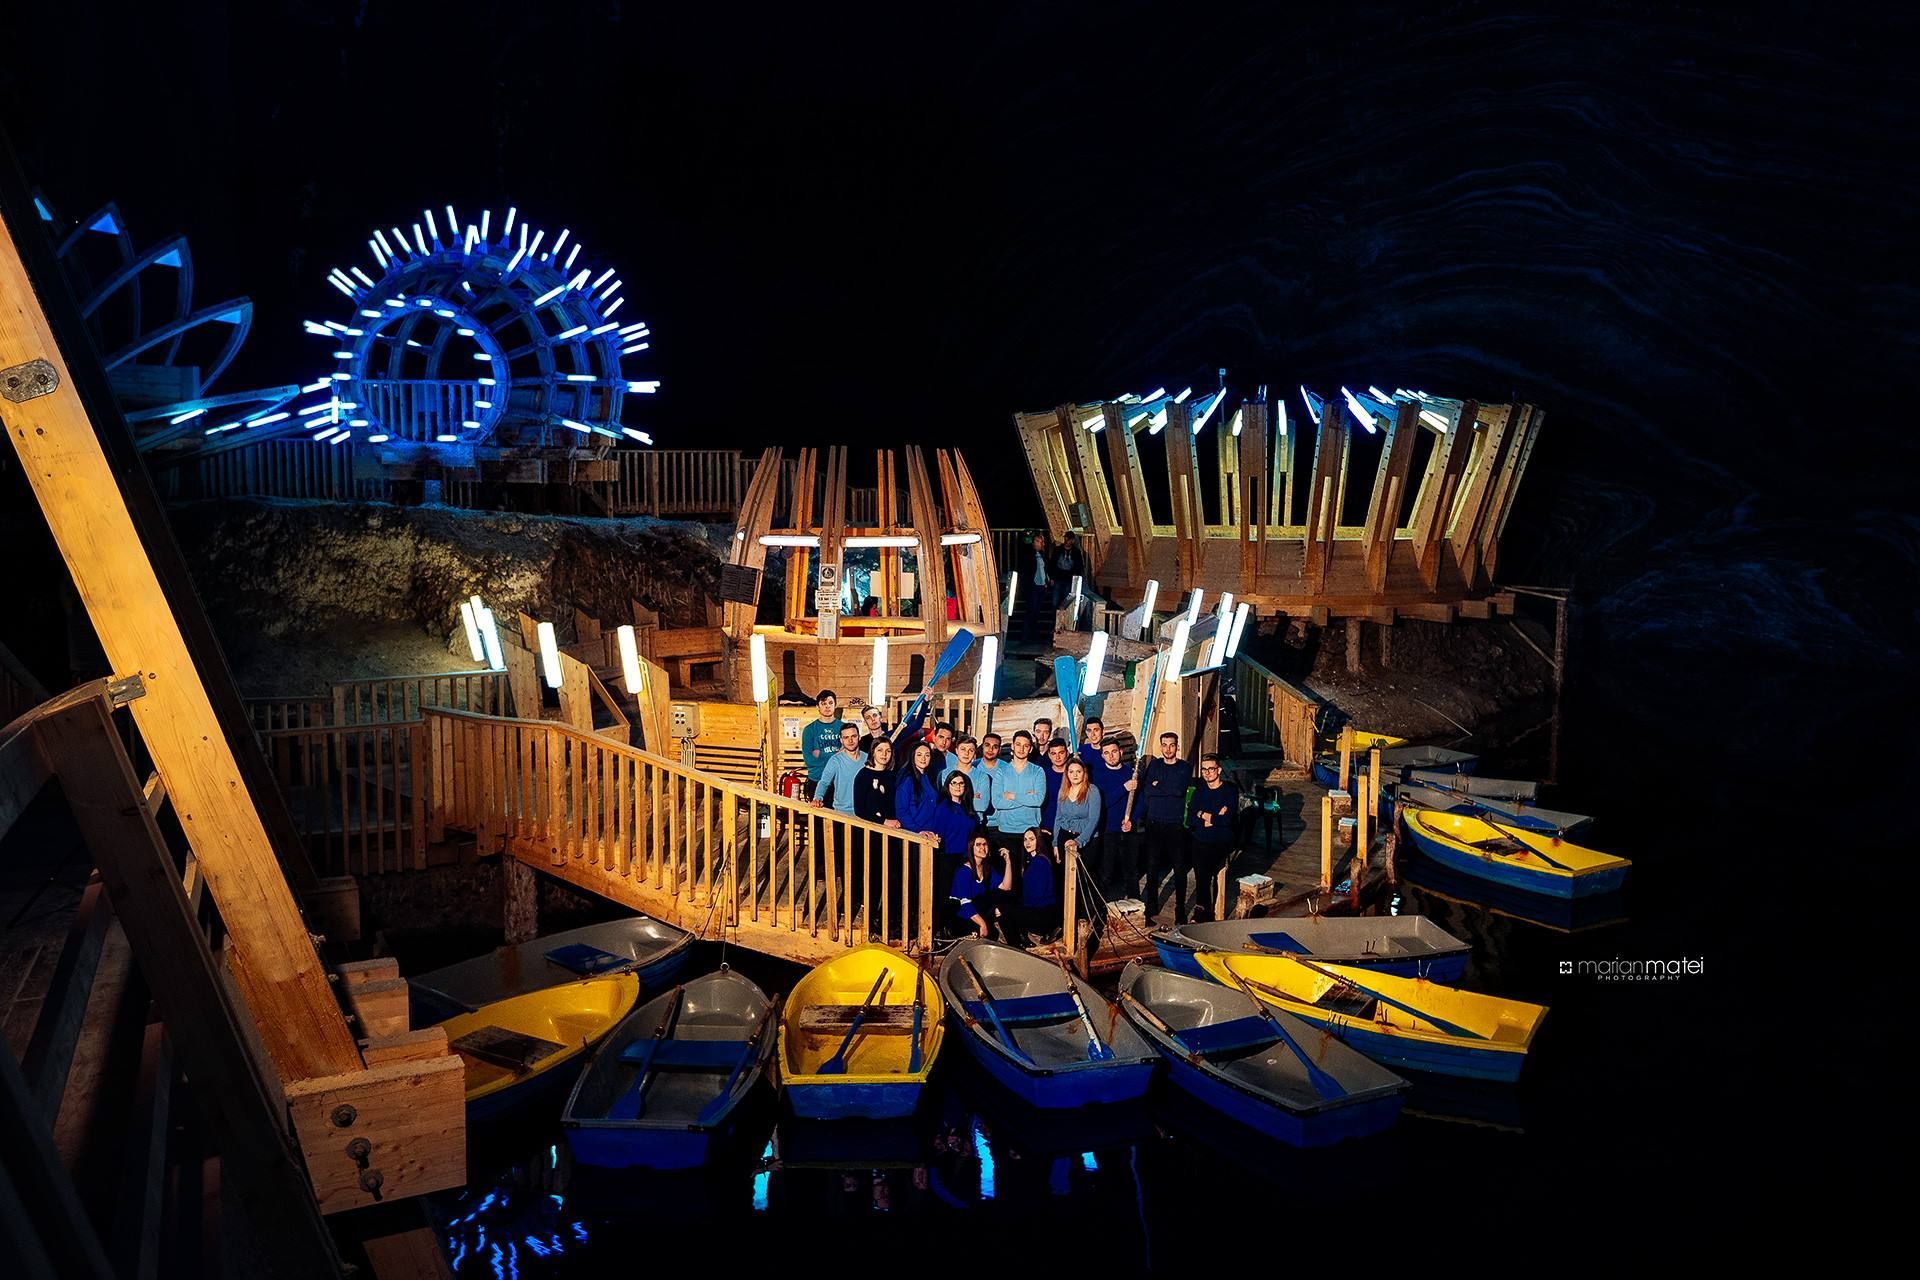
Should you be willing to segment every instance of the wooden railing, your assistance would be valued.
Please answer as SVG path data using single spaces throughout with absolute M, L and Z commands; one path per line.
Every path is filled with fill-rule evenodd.
M 384 495 L 362 492 L 354 481 L 354 441 L 339 445 L 302 438 L 281 438 L 215 453 L 161 472 L 164 497 L 185 499 L 247 496 L 344 501 Z
M 274 777 L 284 795 L 296 828 L 307 841 L 310 855 L 320 875 L 374 874 L 427 869 L 426 767 L 428 762 L 422 723 L 417 720 L 273 729 L 259 734 Z
M 1239 729 L 1242 743 L 1257 742 L 1280 749 L 1286 763 L 1301 767 L 1311 765 L 1315 744 L 1315 718 L 1322 699 L 1296 684 L 1278 676 L 1252 659 L 1240 654 L 1233 659 Z
M 699 514 L 729 519 L 737 513 L 751 467 L 739 450 L 624 450 L 616 453 L 619 470 L 613 493 L 612 511 L 617 515 L 683 516 Z
M 481 411 L 475 408 L 475 401 L 484 398 L 481 393 L 491 389 L 474 382 L 458 382 L 433 379 L 368 379 L 354 385 L 355 396 L 363 402 L 355 415 L 377 420 L 386 434 L 398 441 L 433 442 L 439 434 L 454 434 L 466 439 L 477 433 L 464 429 L 462 423 L 479 420 Z
M 971 693 L 943 693 L 929 696 L 925 724 L 929 726 L 944 722 L 952 725 L 957 736 L 974 732 L 975 707 L 976 697 Z M 894 694 L 889 697 L 889 723 L 896 726 L 900 725 L 918 694 Z
M 590 890 L 712 937 L 731 936 L 746 945 L 797 959 L 816 960 L 875 936 L 897 945 L 930 948 L 935 910 L 944 904 L 944 891 L 933 883 L 932 841 L 772 794 L 552 722 L 505 719 L 429 707 L 424 714 L 430 761 L 428 821 L 432 834 L 450 826 L 474 833 L 483 852 L 499 848 Z
M 509 697 L 506 673 L 493 671 L 456 671 L 396 677 L 382 677 L 332 683 L 326 695 L 250 697 L 245 700 L 253 727 L 258 731 L 418 721 L 425 706 L 438 706 L 496 715 L 507 714 Z

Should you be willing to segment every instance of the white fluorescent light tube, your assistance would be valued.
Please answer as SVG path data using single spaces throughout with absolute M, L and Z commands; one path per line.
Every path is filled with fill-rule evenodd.
M 1226 389 L 1222 388 L 1213 398 L 1197 420 L 1192 423 L 1192 433 L 1197 434 L 1206 424 L 1224 401 L 1227 393 Z
M 1220 616 L 1223 622 L 1227 620 L 1234 606 L 1234 598 L 1231 592 L 1223 592 L 1220 602 L 1216 609 L 1216 613 Z
M 584 434 L 591 433 L 592 428 L 586 424 L 567 418 L 560 418 L 561 424 Z
M 1390 403 L 1393 397 L 1382 391 L 1378 387 L 1370 385 L 1367 392 L 1374 398 L 1384 403 Z
M 1217 667 L 1224 663 L 1229 631 L 1229 620 L 1223 616 L 1214 620 L 1215 628 L 1211 641 L 1207 663 L 1208 667 Z
M 1097 433 L 1104 428 L 1104 415 L 1097 414 L 1093 416 L 1082 420 L 1082 426 L 1090 433 Z
M 554 627 L 550 622 L 541 621 L 537 625 L 537 637 L 546 680 L 550 687 L 557 689 L 562 686 L 562 673 Z
M 981 535 L 977 533 L 951 533 L 941 535 L 941 546 L 972 545 L 982 541 Z
M 1287 411 L 1283 398 L 1274 402 L 1277 406 L 1278 435 L 1280 439 L 1286 439 L 1288 427 Z
M 843 544 L 848 547 L 863 548 L 912 548 L 917 546 L 919 541 L 917 537 L 898 535 L 860 535 L 846 537 Z
M 177 425 L 206 413 L 208 408 L 202 407 L 168 419 L 170 425 Z
M 1170 651 L 1171 660 L 1168 666 L 1165 683 L 1173 686 L 1181 677 L 1181 671 L 1190 630 L 1190 621 L 1183 616 L 1176 624 Z
M 888 638 L 884 635 L 874 638 L 872 666 L 869 685 L 869 703 L 876 706 L 886 706 Z
M 1007 615 L 1010 619 L 1014 610 L 1018 578 L 1018 571 L 1010 572 L 1009 577 L 1006 596 L 1006 603 Z
M 1151 619 L 1159 587 L 1157 580 L 1149 579 L 1146 584 L 1143 600 L 1143 631 L 1150 636 L 1152 628 Z
M 486 659 L 490 668 L 497 671 L 506 669 L 494 614 L 490 608 L 481 608 L 479 612 L 482 638 L 486 652 Z
M 1445 419 L 1430 409 L 1422 408 L 1419 412 L 1419 417 L 1422 421 L 1436 429 L 1444 431 L 1447 425 Z
M 581 324 L 570 327 L 557 335 L 555 340 L 565 340 L 586 332 L 589 326 L 585 324 Z
M 596 375 L 590 374 L 566 374 L 565 380 L 571 382 L 594 382 Z
M 1071 580 L 1070 613 L 1070 619 L 1077 628 L 1077 622 L 1083 588 L 1083 577 L 1079 575 L 1074 575 Z
M 1149 435 L 1155 435 L 1167 426 L 1168 419 L 1168 411 L 1164 406 L 1154 413 L 1149 423 Z
M 998 635 L 988 634 L 982 638 L 981 666 L 979 673 L 976 694 L 977 701 L 982 705 L 991 704 L 993 700 L 998 656 Z
M 625 685 L 630 695 L 639 696 L 641 676 L 635 631 L 631 624 L 623 624 L 616 629 L 617 641 Z
M 1378 431 L 1370 412 L 1362 406 L 1358 398 L 1343 385 L 1340 389 L 1351 413 L 1370 434 Z
M 751 692 L 756 705 L 765 704 L 770 698 L 770 674 L 768 668 L 765 636 L 756 632 L 749 637 L 751 672 Z
M 1192 394 L 1192 387 L 1187 387 L 1173 398 L 1173 402 L 1176 404 L 1184 403 L 1187 398 Z
M 1243 408 L 1236 408 L 1230 422 L 1230 432 L 1232 437 L 1237 438 L 1241 435 L 1243 424 Z
M 1195 587 L 1186 616 L 1187 623 L 1189 627 L 1198 621 L 1201 602 L 1204 592 L 1202 588 Z
M 1105 630 L 1093 632 L 1090 641 L 1088 655 L 1085 661 L 1085 668 L 1082 687 L 1083 696 L 1097 695 L 1099 682 L 1107 651 L 1109 635 Z
M 653 444 L 652 438 L 648 433 L 629 427 L 622 427 L 623 434 L 639 442 L 649 445 Z
M 566 290 L 567 286 L 563 284 L 551 289 L 536 298 L 532 305 L 537 308 L 545 305 Z
M 1141 402 L 1148 402 L 1162 398 L 1167 394 L 1164 387 L 1160 387 L 1140 397 Z
M 817 548 L 820 544 L 819 536 L 810 534 L 770 534 L 759 536 L 759 545 L 771 547 L 788 547 Z
M 1242 602 L 1237 606 L 1227 644 L 1226 656 L 1229 660 L 1236 655 L 1244 628 L 1248 620 L 1250 608 L 1247 602 Z

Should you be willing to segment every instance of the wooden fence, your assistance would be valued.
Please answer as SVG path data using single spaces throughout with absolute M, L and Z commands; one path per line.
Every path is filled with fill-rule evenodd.
M 427 869 L 426 773 L 427 759 L 422 721 L 403 721 L 274 729 L 259 734 L 273 774 L 284 795 L 296 828 L 306 839 L 311 857 L 320 875 L 373 874 Z
M 1243 744 L 1255 741 L 1280 750 L 1285 763 L 1303 768 L 1311 764 L 1315 747 L 1315 720 L 1322 699 L 1302 687 L 1276 675 L 1250 658 L 1238 654 L 1233 660 L 1240 737 Z
M 944 722 L 952 725 L 957 736 L 974 733 L 975 695 L 970 693 L 946 693 L 929 695 L 925 723 L 929 726 Z M 896 726 L 901 724 L 918 694 L 894 694 L 889 697 L 889 723 Z
M 875 936 L 896 945 L 930 949 L 936 908 L 944 905 L 944 888 L 935 885 L 932 841 L 769 793 L 553 722 L 506 719 L 429 707 L 424 722 L 430 754 L 428 823 L 432 835 L 449 826 L 473 832 L 483 852 L 499 848 L 588 890 L 711 937 L 730 936 L 744 945 L 803 961 L 816 961 Z
M 245 701 L 255 731 L 311 727 L 393 723 L 419 720 L 424 707 L 437 706 L 497 715 L 508 714 L 509 688 L 506 673 L 494 671 L 458 671 L 395 677 L 381 677 L 332 683 L 326 695 L 248 697 Z

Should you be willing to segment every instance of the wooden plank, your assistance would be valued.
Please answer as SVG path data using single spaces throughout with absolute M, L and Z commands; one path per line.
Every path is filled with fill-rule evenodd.
M 1479 535 L 1488 520 L 1494 483 L 1505 463 L 1509 445 L 1521 423 L 1517 421 L 1524 406 L 1511 404 L 1499 407 L 1493 423 L 1483 431 L 1484 441 L 1469 462 L 1450 536 L 1451 548 L 1464 585 L 1470 590 L 1479 585 Z
M 397 1062 L 424 1061 L 445 1056 L 448 1052 L 447 1036 L 444 1027 L 433 1026 L 366 1040 L 361 1044 L 363 1059 L 369 1068 Z
M 119 1275 L 127 1280 L 153 1280 L 158 1274 L 167 1159 L 167 1139 L 172 1117 L 173 1055 L 162 1025 L 156 1022 L 145 1027 L 130 1119 L 119 1200 L 114 1216 L 109 1248 Z
M 35 732 L 51 766 L 57 771 L 80 831 L 98 865 L 118 921 L 171 1032 L 184 1069 L 195 1082 L 217 1148 L 233 1168 L 247 1171 L 234 1188 L 262 1236 L 273 1243 L 277 1266 L 285 1276 L 337 1277 L 340 1268 L 331 1237 L 319 1219 L 306 1181 L 281 1128 L 282 1106 L 278 1079 L 253 1055 L 249 1014 L 236 1007 L 204 939 L 180 877 L 150 812 L 139 801 L 140 787 L 112 723 L 103 684 L 95 684 L 93 701 L 77 702 L 58 715 L 36 723 Z M 241 991 L 252 984 L 241 974 Z
M 1058 428 L 1051 414 L 1025 414 L 1015 413 L 1014 425 L 1020 440 L 1051 537 L 1057 541 L 1067 530 L 1067 500 L 1061 491 L 1061 477 L 1053 463 L 1048 436 Z
M 1414 445 L 1421 428 L 1418 417 L 1419 403 L 1410 401 L 1398 402 L 1395 420 L 1388 425 L 1363 530 L 1366 578 L 1371 589 L 1377 592 L 1385 588 L 1390 553 L 1414 453 Z
M 31 1036 L 20 1063 L 42 1116 L 51 1125 L 58 1111 L 81 1032 L 112 915 L 103 887 L 96 872 L 77 906 Z
M 1196 456 L 1191 429 L 1191 403 L 1168 404 L 1169 420 L 1164 431 L 1180 591 L 1183 596 L 1202 583 L 1198 581 L 1203 561 L 1205 526 Z
M 1339 412 L 1329 403 L 1323 407 L 1322 420 L 1317 429 L 1314 469 L 1303 536 L 1302 578 L 1305 592 L 1316 595 L 1324 588 L 1332 556 L 1334 535 L 1344 479 L 1342 467 L 1346 445 L 1346 435 Z
M 1495 576 L 1499 544 L 1539 433 L 1544 413 L 1534 405 L 1521 405 L 1521 409 L 1525 414 L 1524 429 L 1509 452 L 1508 461 L 1495 487 L 1492 515 L 1481 535 L 1480 561 L 1489 580 Z
M 1264 569 L 1266 540 L 1265 523 L 1269 505 L 1267 451 L 1267 404 L 1250 401 L 1237 411 L 1241 416 L 1241 432 L 1235 443 L 1238 447 L 1238 511 L 1239 575 L 1237 591 L 1243 596 L 1256 589 Z M 1221 441 L 1223 457 L 1233 437 L 1229 436 Z
M 1436 442 L 1430 454 L 1427 473 L 1418 496 L 1411 528 L 1415 563 L 1424 587 L 1431 592 L 1438 584 L 1441 545 L 1452 520 L 1460 478 L 1470 454 L 1479 408 L 1478 402 L 1466 401 L 1462 408 L 1459 420 Z
M 109 1280 L 114 1274 L 68 1172 L 63 1165 L 30 1088 L 9 1052 L 0 1051 L 0 1150 L 7 1152 L 4 1167 L 18 1168 L 23 1176 L 12 1185 L 30 1225 L 23 1238 L 41 1240 L 62 1277 L 86 1276 Z
M 4 838 L 14 823 L 38 794 L 49 776 L 30 733 L 18 732 L 9 737 L 0 737 L 0 839 Z
M 407 981 L 397 978 L 363 982 L 345 987 L 345 998 L 357 1021 L 361 1034 L 368 1038 L 386 1038 L 406 1032 L 410 1024 Z
M 938 503 L 926 469 L 924 449 L 917 445 L 908 445 L 905 450 L 909 506 L 919 540 L 918 581 L 922 617 L 925 625 L 923 646 L 926 654 L 929 673 L 948 636 L 948 622 L 945 608 L 948 552 L 940 545 L 943 528 Z
M 287 1102 L 295 1131 L 300 1137 L 315 1201 L 323 1215 L 373 1205 L 377 1198 L 362 1182 L 363 1164 L 347 1151 L 351 1142 L 363 1138 L 371 1145 L 363 1169 L 379 1173 L 381 1197 L 413 1196 L 463 1185 L 466 1179 L 465 1068 L 461 1057 L 449 1055 L 434 1059 L 390 1062 L 362 1071 L 296 1082 L 287 1088 Z M 340 1126 L 337 1107 L 353 1107 L 351 1123 Z

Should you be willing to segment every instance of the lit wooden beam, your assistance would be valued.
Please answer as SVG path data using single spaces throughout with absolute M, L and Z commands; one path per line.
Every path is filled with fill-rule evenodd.
M 818 531 L 820 542 L 819 565 L 835 565 L 844 576 L 844 541 L 847 524 L 847 450 L 845 446 L 834 446 L 829 449 L 823 490 L 824 500 Z M 819 613 L 816 609 L 817 633 L 821 641 L 835 641 L 838 637 L 838 613 Z M 801 594 L 795 605 L 796 613 L 804 610 L 815 586 L 815 579 L 808 575 L 801 583 Z
M 1495 486 L 1491 516 L 1481 536 L 1480 561 L 1490 581 L 1495 573 L 1498 547 L 1541 426 L 1543 411 L 1531 404 L 1520 406 L 1525 414 L 1524 431 L 1517 437 Z
M 767 550 L 759 539 L 769 531 L 778 495 L 782 464 L 782 451 L 776 447 L 765 449 L 750 481 L 737 518 L 735 536 L 729 550 L 728 563 L 757 571 L 764 571 Z M 755 606 L 733 602 L 724 604 L 723 621 L 727 633 L 737 646 L 744 645 L 751 634 L 757 610 Z M 648 750 L 659 750 L 651 739 Z
M 917 444 L 905 448 L 909 509 L 919 543 L 917 562 L 928 674 L 947 638 L 948 626 L 945 609 L 946 585 L 946 554 L 941 545 L 942 525 L 937 501 L 926 470 L 924 450 Z
M 1304 530 L 1302 576 L 1306 593 L 1317 594 L 1324 588 L 1333 553 L 1334 534 L 1344 475 L 1346 432 L 1340 421 L 1338 408 L 1329 401 L 1323 408 L 1321 422 L 1317 428 L 1312 485 L 1309 494 Z
M 1191 426 L 1192 402 L 1167 404 L 1168 422 L 1164 430 L 1174 530 L 1177 546 L 1180 589 L 1188 593 L 1196 586 L 1204 563 L 1205 518 L 1201 502 L 1200 482 Z
M 12 231 L 15 203 L 10 198 L 4 236 L 0 236 L 0 372 L 0 416 L 113 671 L 141 678 L 145 692 L 132 703 L 134 718 L 234 943 L 234 972 L 275 1065 L 286 1079 L 358 1070 L 360 1061 L 261 816 L 260 805 L 283 805 L 264 778 L 250 734 L 239 739 L 257 767 L 244 769 L 224 723 L 203 680 L 201 663 L 233 704 L 238 701 L 152 487 L 86 338 L 73 318 L 58 341 Z M 50 290 L 60 288 L 50 262 L 40 266 Z M 66 349 L 81 353 L 70 367 Z
M 1102 433 L 1107 447 L 1109 473 L 1112 477 L 1119 503 L 1119 516 L 1128 551 L 1126 581 L 1131 588 L 1142 589 L 1150 574 L 1148 570 L 1149 549 L 1154 535 L 1153 523 L 1136 442 L 1125 420 L 1125 406 L 1108 403 L 1101 408 L 1104 425 Z
M 1061 468 L 1056 464 L 1049 438 L 1058 428 L 1052 414 L 1032 414 L 1016 413 L 1014 421 L 1052 539 L 1059 539 L 1069 527 L 1066 508 L 1069 499 L 1064 495 Z
M 1404 497 L 1407 478 L 1410 471 L 1415 441 L 1420 430 L 1417 402 L 1398 402 L 1395 420 L 1388 424 L 1380 462 L 1378 466 L 1363 534 L 1367 580 L 1372 590 L 1381 591 L 1385 586 L 1393 539 Z
M 1459 418 L 1434 444 L 1411 524 L 1415 563 L 1426 590 L 1435 590 L 1438 584 L 1441 546 L 1450 523 L 1460 478 L 1471 450 L 1479 404 L 1468 400 L 1462 407 Z
M 1493 423 L 1483 430 L 1484 442 L 1470 461 L 1450 535 L 1451 548 L 1464 585 L 1468 591 L 1477 590 L 1480 578 L 1479 537 L 1489 520 L 1493 485 L 1505 462 L 1525 406 L 1511 404 L 1499 407 Z
M 1241 433 L 1237 440 L 1227 434 L 1220 442 L 1224 449 L 1237 444 L 1239 455 L 1238 537 L 1240 552 L 1239 594 L 1244 597 L 1256 590 L 1265 566 L 1265 525 L 1269 507 L 1267 449 L 1267 404 L 1250 402 L 1240 408 Z M 1230 418 L 1224 429 L 1231 431 Z

